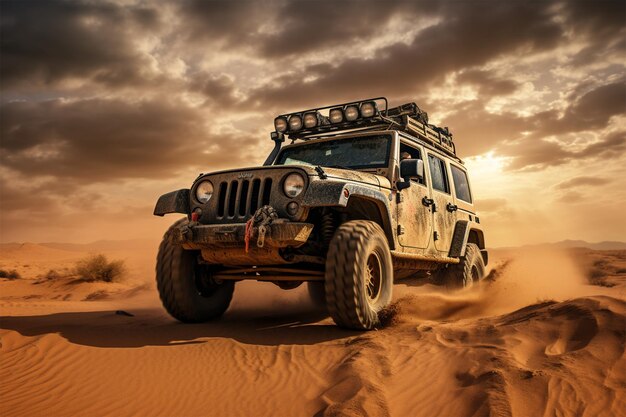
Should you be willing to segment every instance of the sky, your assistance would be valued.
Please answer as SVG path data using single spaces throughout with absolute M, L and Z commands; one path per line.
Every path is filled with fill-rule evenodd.
M 626 1 L 544 1 L 180 1 L 1 1 L 0 10 L 0 241 L 65 242 L 144 238 L 157 239 L 174 219 L 152 217 L 153 205 L 161 194 L 189 186 L 200 172 L 260 165 L 273 147 L 269 137 L 276 114 L 384 95 L 395 105 L 414 101 L 427 112 L 432 123 L 449 127 L 469 172 L 488 247 L 509 246 L 570 239 L 626 241 Z

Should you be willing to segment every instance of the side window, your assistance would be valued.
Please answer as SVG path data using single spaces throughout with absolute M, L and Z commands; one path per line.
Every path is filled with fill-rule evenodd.
M 471 193 L 469 187 L 467 175 L 464 171 L 454 165 L 450 164 L 455 190 L 456 197 L 461 200 L 472 203 Z
M 401 143 L 400 146 L 400 160 L 407 159 L 418 159 L 423 160 L 420 150 L 411 146 Z M 415 181 L 422 185 L 425 185 L 425 179 L 417 180 L 419 179 L 413 179 L 410 181 Z
M 437 157 L 432 155 L 428 155 L 431 178 L 433 188 L 439 191 L 441 191 L 449 194 L 450 190 L 449 183 L 446 172 L 445 162 Z

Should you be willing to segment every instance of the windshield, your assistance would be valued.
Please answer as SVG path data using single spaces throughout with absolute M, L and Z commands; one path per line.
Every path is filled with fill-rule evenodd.
M 379 168 L 387 167 L 390 149 L 390 135 L 371 135 L 325 141 L 317 141 L 313 140 L 304 145 L 283 149 L 277 160 L 276 165 L 289 165 L 302 164 L 307 165 L 356 169 Z

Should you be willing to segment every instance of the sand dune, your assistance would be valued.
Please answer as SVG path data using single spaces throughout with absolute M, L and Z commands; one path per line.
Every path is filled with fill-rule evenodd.
M 386 328 L 364 333 L 337 329 L 321 310 L 308 301 L 302 288 L 285 293 L 269 284 L 247 282 L 238 284 L 232 306 L 221 321 L 188 326 L 174 322 L 163 311 L 154 290 L 114 291 L 105 299 L 90 301 L 53 299 L 59 287 L 77 285 L 65 282 L 34 285 L 28 280 L 0 282 L 0 338 L 0 415 L 15 416 L 31 415 L 78 416 L 112 415 L 181 416 L 536 416 L 623 416 L 626 409 L 626 361 L 624 351 L 626 336 L 626 276 L 622 270 L 626 252 L 596 252 L 585 250 L 572 258 L 567 252 L 498 252 L 489 278 L 477 290 L 447 295 L 431 285 L 409 281 L 395 286 L 396 299 Z M 89 292 L 104 284 L 83 283 L 79 291 Z M 42 295 L 39 299 L 27 298 L 35 286 Z M 599 285 L 588 285 L 592 277 L 601 278 Z M 134 316 L 115 313 L 122 310 Z

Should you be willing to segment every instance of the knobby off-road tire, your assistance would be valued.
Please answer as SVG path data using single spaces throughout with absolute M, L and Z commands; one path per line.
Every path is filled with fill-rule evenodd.
M 485 275 L 485 265 L 479 247 L 473 243 L 468 243 L 466 247 L 466 252 L 464 256 L 460 258 L 459 264 L 453 264 L 436 272 L 436 280 L 443 285 L 449 290 L 457 290 L 471 287 L 478 283 Z
M 375 328 L 379 323 L 378 313 L 391 302 L 393 286 L 393 268 L 389 245 L 382 229 L 374 222 L 362 220 L 345 222 L 337 229 L 329 247 L 326 264 L 325 283 L 326 304 L 330 314 L 336 324 L 342 327 L 361 330 Z
M 177 229 L 185 223 L 188 219 L 182 219 L 173 224 L 165 234 L 159 248 L 156 271 L 157 288 L 163 305 L 170 315 L 182 322 L 189 323 L 195 323 L 204 322 L 222 315 L 229 306 L 234 290 L 234 282 L 228 281 L 219 284 L 212 280 L 209 266 L 198 263 L 199 251 L 186 250 L 172 240 Z

